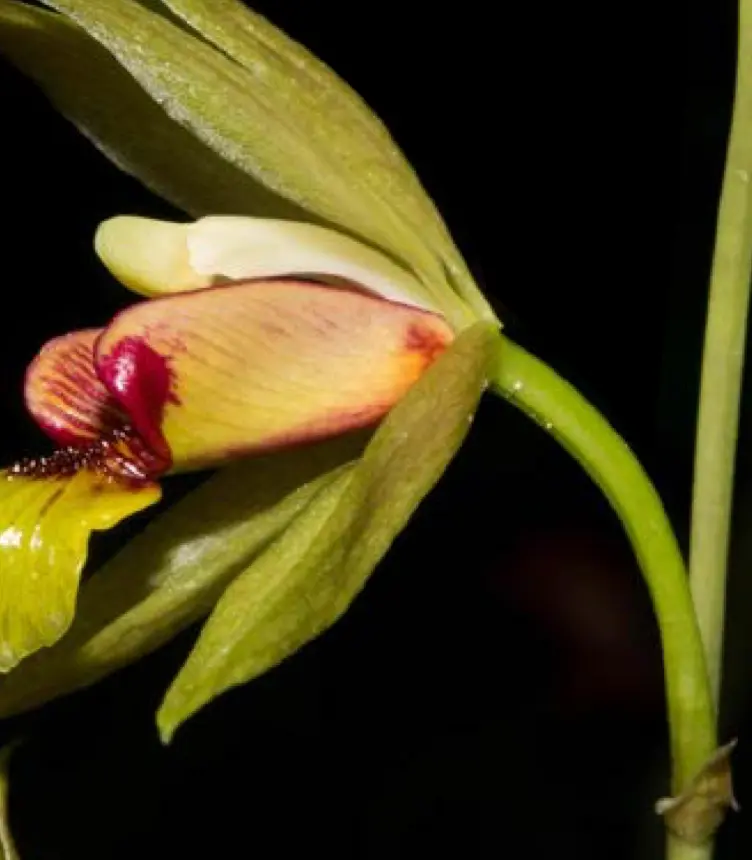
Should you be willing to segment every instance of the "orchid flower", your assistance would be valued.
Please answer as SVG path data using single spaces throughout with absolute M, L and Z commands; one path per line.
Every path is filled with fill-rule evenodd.
M 7 467 L 0 480 L 0 672 L 0 713 L 7 714 L 87 684 L 153 650 L 193 621 L 209 617 L 157 720 L 164 739 L 192 713 L 228 687 L 254 678 L 294 652 L 341 616 L 463 442 L 495 359 L 499 324 L 463 261 L 440 215 L 381 122 L 349 87 L 315 57 L 237 0 L 173 0 L 144 4 L 130 0 L 60 0 L 49 12 L 15 0 L 0 0 L 0 51 L 35 80 L 57 108 L 121 168 L 195 219 L 176 223 L 121 216 L 109 219 L 96 231 L 95 250 L 117 280 L 147 299 L 84 331 L 64 334 L 42 347 L 27 373 L 24 396 L 31 415 L 60 449 Z M 90 536 L 158 503 L 163 478 L 177 472 L 210 469 L 232 463 L 146 526 L 79 589 Z
M 102 224 L 95 242 L 101 258 L 124 284 L 153 297 L 118 314 L 106 327 L 68 333 L 44 345 L 29 368 L 25 383 L 26 404 L 32 416 L 60 447 L 54 453 L 14 464 L 3 473 L 0 488 L 0 671 L 7 671 L 36 649 L 54 643 L 70 625 L 90 532 L 107 528 L 160 500 L 159 480 L 166 474 L 213 467 L 243 456 L 305 443 L 373 424 L 391 408 L 453 339 L 453 331 L 440 314 L 409 304 L 411 278 L 376 252 L 323 228 L 237 217 L 208 217 L 188 226 L 122 217 Z
M 651 592 L 662 639 L 673 767 L 672 802 L 662 808 L 672 833 L 688 842 L 710 838 L 731 799 L 727 746 L 718 750 L 712 691 L 683 560 L 660 498 L 624 440 L 571 385 L 500 332 L 501 324 L 473 278 L 438 211 L 386 128 L 354 91 L 315 56 L 237 0 L 43 0 L 54 12 L 14 0 L 0 0 L 0 52 L 36 81 L 54 105 L 117 165 L 195 220 L 191 223 L 166 223 L 120 216 L 102 224 L 94 247 L 115 278 L 146 297 L 101 327 L 63 335 L 42 348 L 28 371 L 24 392 L 30 413 L 61 447 L 54 453 L 10 465 L 0 476 L 0 672 L 18 667 L 0 682 L 0 715 L 13 714 L 90 683 L 153 650 L 193 621 L 209 617 L 156 715 L 162 740 L 214 697 L 267 671 L 338 620 L 461 446 L 485 387 L 518 406 L 578 460 L 607 496 L 625 527 Z M 90 536 L 158 502 L 162 478 L 174 472 L 211 468 L 239 458 L 264 465 L 249 473 L 237 462 L 153 521 L 85 584 L 76 596 Z M 374 426 L 365 447 L 317 456 L 313 442 Z M 705 782 L 719 770 L 722 788 L 711 797 Z

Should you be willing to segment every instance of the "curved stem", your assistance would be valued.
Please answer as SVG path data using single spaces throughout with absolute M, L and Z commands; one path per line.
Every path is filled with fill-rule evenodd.
M 672 793 L 678 795 L 701 770 L 716 749 L 715 716 L 702 643 L 696 621 L 683 560 L 660 498 L 636 457 L 611 425 L 570 385 L 545 364 L 502 335 L 497 367 L 492 383 L 496 391 L 524 411 L 556 439 L 581 465 L 605 494 L 624 526 L 651 594 L 662 641 L 672 759 Z
M 690 581 L 699 624 L 705 647 L 714 697 L 717 702 L 720 687 L 724 624 L 726 576 L 737 435 L 752 267 L 752 67 L 752 0 L 741 0 L 739 12 L 738 63 L 735 102 L 718 221 L 706 326 L 695 459 L 690 560 Z

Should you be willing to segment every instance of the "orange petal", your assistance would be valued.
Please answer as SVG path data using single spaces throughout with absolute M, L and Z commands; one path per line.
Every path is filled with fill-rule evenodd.
M 126 424 L 127 420 L 110 393 L 98 378 L 94 366 L 94 345 L 103 330 L 92 329 L 75 332 L 55 339 L 44 345 L 27 371 L 25 382 L 25 396 L 27 407 L 41 428 L 61 445 L 76 445 L 95 440 Z
M 375 422 L 383 416 L 452 340 L 452 330 L 439 315 L 367 295 L 300 281 L 274 280 L 244 282 L 160 298 L 131 307 L 117 316 L 98 341 L 96 349 L 97 370 L 150 448 L 164 455 L 168 446 L 176 469 L 202 468 L 235 456 L 331 436 Z

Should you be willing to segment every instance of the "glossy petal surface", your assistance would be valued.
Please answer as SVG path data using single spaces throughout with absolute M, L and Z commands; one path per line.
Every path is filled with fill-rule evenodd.
M 396 403 L 453 339 L 452 331 L 440 316 L 359 293 L 303 282 L 281 280 L 239 283 L 145 302 L 121 313 L 101 336 L 96 349 L 97 370 L 148 445 L 159 454 L 169 448 L 175 469 L 199 469 L 237 456 L 331 436 L 376 422 Z
M 0 672 L 7 672 L 26 656 L 57 641 L 68 628 L 73 617 L 81 570 L 85 561 L 91 531 L 110 528 L 126 517 L 158 501 L 161 492 L 156 485 L 118 482 L 109 476 L 83 467 L 69 475 L 38 477 L 32 474 L 34 468 L 43 466 L 43 460 L 26 467 L 27 474 L 0 473 L 0 510 L 3 514 L 0 529 Z

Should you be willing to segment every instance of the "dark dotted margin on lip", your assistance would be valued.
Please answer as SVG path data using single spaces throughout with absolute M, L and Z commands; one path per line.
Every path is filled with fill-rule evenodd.
M 6 473 L 7 478 L 20 477 L 38 479 L 70 478 L 80 471 L 86 469 L 110 480 L 140 484 L 147 483 L 164 472 L 167 465 L 146 447 L 131 427 L 125 427 L 113 431 L 103 438 L 89 444 L 78 446 L 65 446 L 46 456 L 26 458 L 11 466 Z

